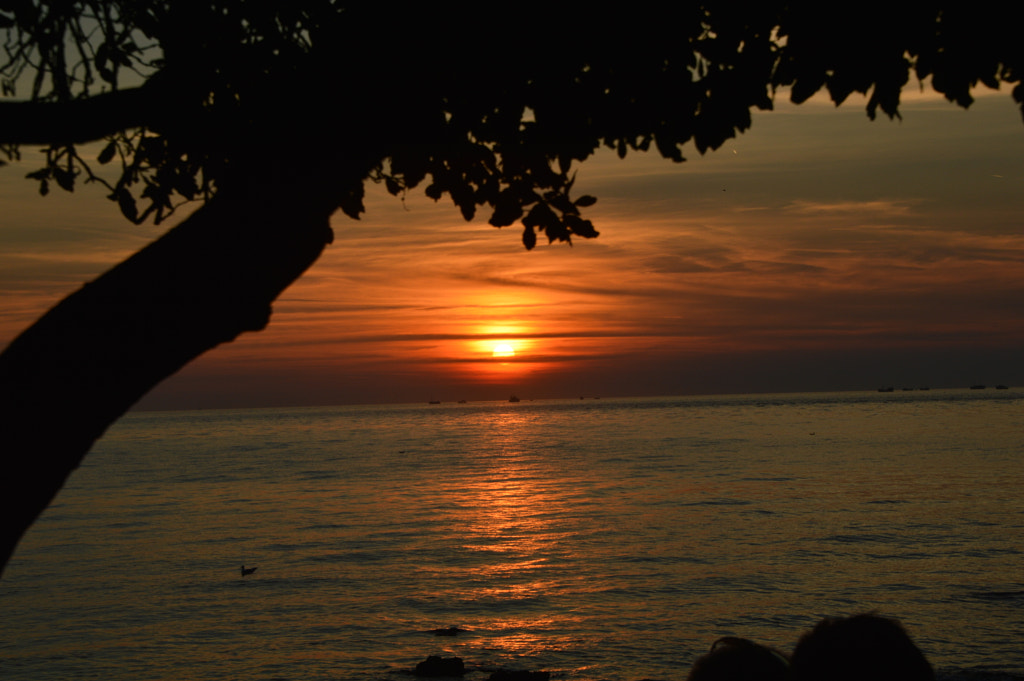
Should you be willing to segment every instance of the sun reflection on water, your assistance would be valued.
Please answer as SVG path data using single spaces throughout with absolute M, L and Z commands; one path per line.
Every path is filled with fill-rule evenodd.
M 513 410 L 502 414 L 493 419 L 489 433 L 493 454 L 487 457 L 485 467 L 468 482 L 467 496 L 476 501 L 467 527 L 468 549 L 527 557 L 533 556 L 551 544 L 552 515 L 560 504 L 559 500 L 550 494 L 550 486 L 543 480 L 551 473 L 537 457 L 529 455 L 523 448 L 522 440 L 528 419 Z M 512 569 L 510 565 L 493 565 L 494 570 Z M 525 568 L 521 561 L 516 561 L 515 569 L 521 570 Z M 543 560 L 534 558 L 529 561 L 535 564 Z
M 559 607 L 553 615 L 549 596 L 565 584 L 564 566 L 572 561 L 577 550 L 572 541 L 579 534 L 572 518 L 578 517 L 565 487 L 563 464 L 546 452 L 538 451 L 533 438 L 536 427 L 535 417 L 525 410 L 511 409 L 489 415 L 484 426 L 487 452 L 479 457 L 472 473 L 461 480 L 463 539 L 461 548 L 476 558 L 465 574 L 471 584 L 466 595 L 471 603 L 487 603 L 490 609 L 515 611 L 504 616 L 486 618 L 480 637 L 467 640 L 465 645 L 479 651 L 468 656 L 490 655 L 497 649 L 517 657 L 565 651 L 577 644 L 568 632 L 578 629 L 579 615 Z

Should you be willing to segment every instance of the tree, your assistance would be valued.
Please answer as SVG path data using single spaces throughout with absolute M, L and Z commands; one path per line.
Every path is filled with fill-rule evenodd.
M 752 108 L 769 109 L 781 88 L 798 104 L 824 88 L 837 105 L 854 92 L 868 93 L 867 115 L 898 116 L 899 95 L 913 73 L 960 106 L 969 106 L 971 87 L 1014 82 L 1013 98 L 1024 105 L 1021 47 L 995 5 L 940 2 L 904 9 L 877 2 L 825 9 L 816 3 L 753 3 L 739 11 L 730 2 L 680 3 L 671 10 L 632 4 L 626 13 L 586 11 L 536 4 L 438 8 L 425 3 L 397 10 L 383 3 L 210 1 L 204 3 L 98 0 L 0 1 L 0 29 L 4 34 L 0 145 L 9 160 L 17 159 L 19 145 L 43 145 L 47 162 L 27 174 L 43 193 L 99 184 L 128 220 L 162 222 L 183 202 L 204 201 L 202 207 L 143 250 L 68 297 L 11 343 L 0 357 L 0 411 L 4 419 L 2 566 L 20 538 L 103 431 L 153 386 L 207 350 L 268 324 L 273 300 L 311 265 L 333 238 L 328 219 L 337 210 L 359 218 L 365 181 L 382 182 L 394 196 L 421 187 L 435 201 L 447 196 L 468 220 L 483 206 L 496 228 L 521 223 L 524 246 L 598 236 L 582 211 L 597 199 L 574 195 L 573 168 L 603 144 L 619 152 L 655 150 L 677 163 L 690 141 L 701 154 L 750 127 Z M 80 151 L 88 141 L 103 145 L 94 162 Z

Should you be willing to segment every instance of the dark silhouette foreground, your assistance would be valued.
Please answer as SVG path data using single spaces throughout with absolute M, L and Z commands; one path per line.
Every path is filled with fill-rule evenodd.
M 934 681 L 935 677 L 932 667 L 898 621 L 871 613 L 846 617 L 826 618 L 801 636 L 790 658 L 771 648 L 743 638 L 725 637 L 715 641 L 709 652 L 696 660 L 688 676 L 688 681 Z
M 463 676 L 466 672 L 465 664 L 462 658 L 456 657 L 445 658 L 438 656 L 429 656 L 428 658 L 418 663 L 413 671 L 414 675 L 421 677 L 448 677 Z
M 789 677 L 789 662 L 780 652 L 747 639 L 732 637 L 725 637 L 715 641 L 708 653 L 697 659 L 687 677 L 688 681 L 786 681 Z
M 792 678 L 797 681 L 934 681 L 935 675 L 929 662 L 898 621 L 873 614 L 860 614 L 846 618 L 826 618 L 801 637 L 792 654 Z

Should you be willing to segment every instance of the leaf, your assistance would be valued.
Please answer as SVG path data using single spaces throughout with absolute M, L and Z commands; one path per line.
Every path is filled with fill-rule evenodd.
M 523 224 L 528 227 L 533 228 L 538 227 L 546 231 L 551 226 L 559 223 L 559 219 L 549 207 L 543 203 L 539 203 L 534 206 L 523 220 Z
M 532 227 L 526 226 L 522 236 L 522 240 L 524 245 L 527 250 L 532 250 L 535 246 L 537 237 Z
M 435 182 L 427 186 L 424 191 L 425 194 L 436 201 L 440 199 L 443 194 L 443 190 L 440 185 Z
M 66 191 L 70 192 L 74 192 L 74 173 L 68 170 L 60 168 L 55 168 L 53 174 L 54 178 L 60 187 Z
M 550 192 L 545 198 L 547 199 L 550 205 L 565 214 L 575 214 L 579 212 L 575 205 L 571 202 L 566 194 L 558 192 Z
M 136 203 L 130 192 L 126 189 L 122 188 L 116 191 L 112 198 L 116 199 L 123 215 L 132 222 L 138 222 L 138 213 Z
M 475 214 L 475 202 L 473 189 L 470 183 L 463 177 L 452 177 L 447 190 L 453 202 L 460 210 L 463 216 L 466 221 L 471 221 Z
M 111 141 L 100 153 L 97 158 L 97 161 L 101 164 L 109 163 L 113 158 L 117 150 L 117 145 L 115 141 Z
M 523 216 L 523 209 L 521 204 L 514 194 L 514 189 L 508 188 L 501 193 L 494 205 L 494 211 L 488 223 L 496 227 L 502 227 L 512 225 Z
M 169 201 L 170 189 L 166 187 L 163 183 L 151 182 L 147 181 L 147 185 L 140 195 L 140 198 L 148 199 L 155 205 L 170 205 Z
M 574 205 L 578 207 L 588 207 L 593 205 L 597 203 L 597 198 L 593 196 L 589 195 L 584 195 L 575 201 Z
M 569 242 L 571 246 L 571 236 L 568 228 L 562 221 L 557 219 L 544 229 L 550 244 L 556 240 Z
M 599 234 L 594 227 L 591 221 L 582 219 L 574 215 L 566 215 L 565 222 L 571 232 L 584 238 L 596 238 Z
M 826 74 L 823 72 L 802 74 L 791 87 L 791 101 L 795 104 L 800 104 L 804 102 L 816 93 L 825 85 L 827 78 Z
M 40 195 L 45 196 L 49 193 L 49 185 L 48 180 L 42 179 L 40 183 L 40 190 L 39 188 Z

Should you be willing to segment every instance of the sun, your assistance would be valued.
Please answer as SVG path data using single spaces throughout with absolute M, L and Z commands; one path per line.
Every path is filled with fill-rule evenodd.
M 496 344 L 493 350 L 493 357 L 498 358 L 506 358 L 515 356 L 515 349 L 509 344 L 506 343 Z

